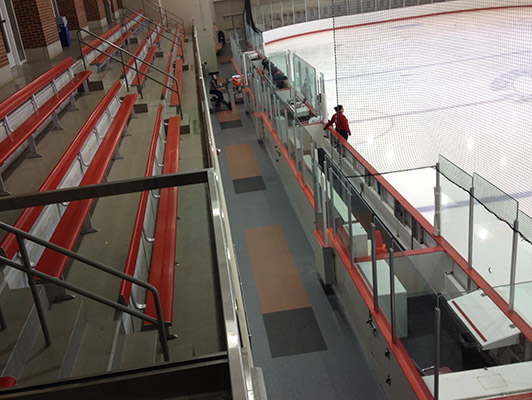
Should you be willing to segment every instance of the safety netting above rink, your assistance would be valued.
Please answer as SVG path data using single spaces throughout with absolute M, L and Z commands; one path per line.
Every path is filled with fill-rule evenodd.
M 513 225 L 517 215 L 525 214 L 532 215 L 532 166 L 528 156 L 532 151 L 532 68 L 529 58 L 532 53 L 532 4 L 527 1 L 454 1 L 395 8 L 394 1 L 333 0 L 334 93 L 328 93 L 329 109 L 335 103 L 343 105 L 353 133 L 349 142 L 381 172 L 414 170 L 436 165 L 441 154 L 475 179 L 479 199 L 495 215 Z

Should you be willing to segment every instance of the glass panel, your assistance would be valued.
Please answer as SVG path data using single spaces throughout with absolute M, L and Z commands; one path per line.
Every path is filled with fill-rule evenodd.
M 294 0 L 295 16 L 296 23 L 299 23 L 306 22 L 305 4 L 305 0 Z
M 286 54 L 285 52 L 280 52 L 276 53 L 268 54 L 267 56 L 270 62 L 269 66 L 268 73 L 271 71 L 275 76 L 276 71 L 277 72 L 275 68 L 276 68 L 281 71 L 282 76 L 283 75 L 287 75 Z
M 307 13 L 307 20 L 310 21 L 319 19 L 318 0 L 308 0 L 306 1 Z
M 325 191 L 324 185 L 326 181 L 323 174 L 320 166 L 317 161 L 318 160 L 313 160 L 314 168 L 316 172 L 316 179 L 314 195 L 315 205 L 316 229 L 321 232 L 322 235 L 324 235 L 325 228 L 324 223 L 324 205 L 322 199 L 323 194 Z
M 351 242 L 350 234 L 348 201 L 350 201 L 350 193 L 343 179 L 335 169 L 331 167 L 332 175 L 332 180 L 331 184 L 332 190 L 329 194 L 333 207 L 333 219 L 334 235 L 340 243 L 342 248 L 346 253 L 350 254 Z
M 470 196 L 468 192 L 472 186 L 472 177 L 440 155 L 439 163 L 441 194 L 441 236 L 445 237 L 454 248 L 466 259 L 468 258 L 468 240 L 469 218 L 469 202 Z
M 293 23 L 292 4 L 292 0 L 285 0 L 281 2 L 282 6 L 283 14 L 283 26 L 294 24 Z
M 509 284 L 510 278 L 511 255 L 513 235 L 513 230 L 504 222 L 499 219 L 489 211 L 482 205 L 475 200 L 473 230 L 473 268 L 492 286 L 496 286 Z
M 495 214 L 501 219 L 513 226 L 514 222 L 517 218 L 518 208 L 518 202 L 513 198 L 483 178 L 479 175 L 475 173 L 473 176 L 473 182 L 474 194 L 476 198 L 481 203 L 488 209 Z
M 270 7 L 272 11 L 273 27 L 273 28 L 277 28 L 282 27 L 281 14 L 281 7 L 279 2 L 273 2 L 273 0 L 270 4 Z
M 313 139 L 303 126 L 303 163 L 302 167 L 303 171 L 303 179 L 305 184 L 309 186 L 312 191 L 315 191 L 313 186 L 314 182 L 312 164 L 312 160 L 314 156 L 312 153 L 312 148 L 316 148 L 312 146 Z
M 317 76 L 316 69 L 301 58 L 294 54 L 293 60 L 294 64 L 294 86 L 296 90 L 314 109 L 318 109 L 317 96 Z

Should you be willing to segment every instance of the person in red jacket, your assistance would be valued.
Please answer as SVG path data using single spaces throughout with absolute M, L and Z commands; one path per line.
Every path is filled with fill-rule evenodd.
M 347 118 L 344 116 L 343 112 L 344 110 L 342 105 L 338 105 L 334 109 L 336 112 L 332 117 L 330 121 L 325 125 L 324 130 L 327 130 L 334 122 L 336 131 L 346 140 L 348 140 L 348 136 L 351 134 Z

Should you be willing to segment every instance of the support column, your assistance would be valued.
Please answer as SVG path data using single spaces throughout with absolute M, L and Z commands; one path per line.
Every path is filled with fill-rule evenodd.
M 88 23 L 87 19 L 84 5 L 83 0 L 56 0 L 59 12 L 61 16 L 65 16 L 67 18 L 69 31 L 72 38 L 78 37 L 76 35 L 78 30 L 82 29 L 88 29 Z M 87 37 L 87 34 L 83 35 Z
M 106 17 L 104 4 L 104 0 L 83 0 L 86 16 L 88 21 L 88 25 L 90 29 L 99 28 L 104 28 L 108 26 Z
M 120 15 L 119 13 L 119 9 L 117 0 L 111 0 L 111 10 L 113 14 L 113 18 L 116 20 L 119 20 Z
M 52 58 L 61 53 L 62 49 L 51 1 L 47 0 L 12 0 L 13 5 L 26 55 L 28 61 L 36 61 L 45 58 Z

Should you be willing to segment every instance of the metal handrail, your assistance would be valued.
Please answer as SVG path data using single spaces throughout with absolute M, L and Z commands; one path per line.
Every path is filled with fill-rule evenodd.
M 110 58 L 116 61 L 122 65 L 127 90 L 129 91 L 129 85 L 127 80 L 125 68 L 130 68 L 134 70 L 145 77 L 174 92 L 178 95 L 179 106 L 178 108 L 179 114 L 182 118 L 181 94 L 179 92 L 179 86 L 176 78 L 168 74 L 164 71 L 154 65 L 147 62 L 128 51 L 101 37 L 81 27 L 77 32 L 78 41 L 83 60 L 84 68 L 87 69 L 85 58 L 83 55 L 82 44 L 87 46 L 103 54 L 104 53 Z M 120 51 L 120 59 L 113 56 L 83 40 L 81 36 L 82 32 L 100 40 L 105 43 Z M 146 64 L 150 67 L 166 76 L 174 81 L 176 85 L 176 89 L 140 71 L 137 65 L 139 61 L 144 64 Z M 127 65 L 122 58 L 124 53 L 135 60 L 135 67 Z M 142 91 L 139 84 L 139 91 L 142 98 Z
M 184 30 L 184 19 L 173 13 L 167 10 L 155 3 L 151 1 L 147 0 L 142 0 L 142 2 L 144 14 L 146 14 L 146 2 L 150 8 L 159 12 L 162 20 L 163 14 L 163 10 L 164 12 L 164 16 L 168 19 L 173 20 L 177 25 L 181 25 L 183 28 L 183 32 Z M 169 17 L 168 18 L 168 14 L 172 14 L 171 15 L 176 18 Z
M 157 24 L 157 20 L 156 22 L 155 20 L 150 18 L 143 14 L 126 7 L 125 6 L 122 10 L 123 16 L 124 16 L 126 10 L 131 12 L 135 14 L 135 16 L 142 16 L 144 19 L 153 24 Z M 173 34 L 172 30 L 166 28 L 161 25 L 160 28 L 166 32 Z M 171 41 L 174 39 L 168 37 L 163 34 L 162 36 L 167 40 Z M 144 26 L 149 28 L 149 24 L 148 26 L 144 25 L 143 20 L 139 23 Z M 178 43 L 180 47 L 183 47 L 183 45 L 179 40 Z
M 209 109 L 209 99 L 203 75 L 200 69 L 196 68 L 197 78 L 199 89 L 199 99 L 203 104 L 203 117 L 205 121 L 206 137 L 208 144 L 208 153 L 213 171 L 210 177 L 209 187 L 217 194 L 218 202 L 217 206 L 218 211 L 214 212 L 220 219 L 220 226 L 216 228 L 222 236 L 223 244 L 217 243 L 218 258 L 223 260 L 229 275 L 228 285 L 231 293 L 231 301 L 234 306 L 230 312 L 233 313 L 236 325 L 233 331 L 229 331 L 225 334 L 238 336 L 241 348 L 246 349 L 246 355 L 240 348 L 238 353 L 229 350 L 230 362 L 238 359 L 241 367 L 238 371 L 232 372 L 233 395 L 239 389 L 247 388 L 248 392 L 254 386 L 250 378 L 249 370 L 254 367 L 251 349 L 250 335 L 246 314 L 245 305 L 236 259 L 235 251 L 231 235 L 231 231 L 223 186 L 218 177 L 220 168 L 216 151 L 216 147 Z M 199 44 L 197 30 L 193 25 L 193 42 L 196 65 L 203 65 L 199 51 Z M 237 398 L 251 398 L 248 393 Z M 228 323 L 225 330 L 229 329 Z M 228 309 L 223 311 L 229 313 Z
M 19 244 L 23 260 L 23 265 L 22 265 L 0 254 L 0 261 L 16 269 L 26 273 L 31 284 L 35 275 L 38 278 L 55 284 L 111 307 L 156 325 L 158 328 L 161 345 L 165 361 L 170 359 L 164 320 L 162 312 L 162 308 L 158 291 L 154 286 L 110 267 L 30 234 L 0 221 L 0 229 L 7 231 L 15 235 Z M 23 238 L 65 255 L 97 269 L 143 287 L 151 292 L 154 298 L 157 318 L 151 317 L 113 301 L 84 289 L 48 275 L 32 268 L 26 249 Z M 47 344 L 50 344 L 48 331 L 45 320 L 41 319 L 42 328 Z M 41 307 L 38 297 L 34 296 L 37 308 Z

